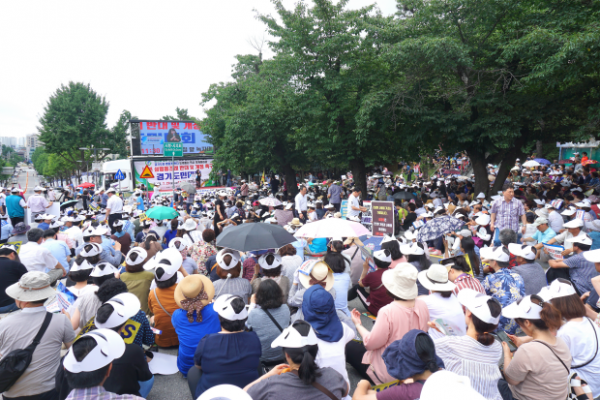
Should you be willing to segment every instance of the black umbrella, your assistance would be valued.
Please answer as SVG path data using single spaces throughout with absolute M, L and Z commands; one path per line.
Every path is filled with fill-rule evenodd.
M 393 198 L 395 199 L 408 200 L 416 199 L 416 196 L 411 192 L 405 191 L 401 191 L 393 194 Z
M 65 209 L 66 208 L 76 205 L 79 201 L 77 200 L 71 200 L 60 204 L 60 209 L 61 211 Z
M 281 226 L 265 223 L 246 223 L 241 225 L 235 226 L 227 229 L 220 234 L 217 239 L 216 244 L 219 247 L 229 248 L 243 252 L 263 250 L 280 248 L 287 244 L 297 241 L 295 237 L 289 233 Z

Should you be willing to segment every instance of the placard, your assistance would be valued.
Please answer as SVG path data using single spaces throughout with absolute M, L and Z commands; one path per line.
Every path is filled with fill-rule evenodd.
M 561 253 L 565 250 L 563 246 L 556 245 L 552 245 L 544 243 L 543 245 L 545 249 L 552 259 L 557 260 L 563 260 L 564 257 Z
M 375 236 L 382 236 L 386 235 L 390 236 L 394 236 L 395 231 L 394 220 L 394 203 L 386 201 L 371 201 L 372 219 L 372 234 Z
M 419 229 L 421 227 L 425 225 L 425 224 L 424 220 L 416 220 L 416 221 L 412 223 L 412 224 L 415 229 Z
M 347 220 L 348 206 L 348 200 L 346 199 L 341 201 L 340 210 L 341 214 L 341 218 L 345 220 L 346 218 Z

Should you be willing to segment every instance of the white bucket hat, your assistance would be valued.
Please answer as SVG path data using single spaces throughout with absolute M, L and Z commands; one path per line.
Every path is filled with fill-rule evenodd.
M 97 345 L 80 361 L 75 358 L 72 345 L 64 359 L 64 368 L 68 371 L 74 373 L 89 372 L 96 371 L 106 366 L 116 359 L 122 357 L 126 348 L 125 344 L 120 334 L 110 329 L 97 329 L 81 336 L 78 340 L 84 337 L 91 337 L 96 341 Z
M 318 339 L 315 332 L 311 326 L 307 336 L 303 336 L 299 331 L 295 329 L 293 325 L 290 325 L 282 331 L 280 335 L 271 343 L 271 348 L 275 348 L 279 347 L 286 348 L 302 348 L 306 346 L 317 345 L 318 343 Z
M 248 310 L 244 306 L 239 313 L 236 313 L 231 304 L 232 301 L 238 297 L 241 301 L 241 297 L 239 296 L 228 294 L 223 294 L 217 298 L 214 304 L 214 309 L 218 315 L 225 319 L 229 321 L 240 321 L 246 319 L 248 316 Z
M 481 215 L 475 219 L 475 223 L 478 225 L 482 226 L 486 226 L 490 224 L 491 220 L 491 219 L 490 215 L 486 214 L 483 214 Z
M 229 249 L 223 249 L 218 252 L 216 257 L 216 261 L 220 268 L 224 270 L 230 270 L 237 266 L 241 259 L 239 252 L 235 250 Z M 225 263 L 224 256 L 229 254 L 231 256 L 231 260 L 229 264 Z
M 137 296 L 132 293 L 121 293 L 113 297 L 102 305 L 104 306 L 109 304 L 113 307 L 113 311 L 107 320 L 103 323 L 99 322 L 97 317 L 94 322 L 98 328 L 107 328 L 109 329 L 121 326 L 130 318 L 136 315 L 140 311 L 141 303 Z
M 484 247 L 480 249 L 480 256 L 482 259 L 493 260 L 500 262 L 509 262 L 510 256 L 507 250 L 502 246 L 498 246 L 496 247 Z
M 258 258 L 258 263 L 261 268 L 265 270 L 275 269 L 276 268 L 282 265 L 282 258 L 280 255 L 271 253 L 267 253 L 262 255 Z M 273 260 L 271 264 L 270 265 L 266 257 L 270 255 L 273 256 Z
M 396 296 L 405 300 L 411 300 L 416 298 L 418 294 L 418 291 L 416 283 L 418 275 L 418 271 L 412 264 L 406 263 L 400 263 L 394 269 L 385 271 L 382 275 L 382 282 L 388 291 Z
M 538 295 L 545 301 L 549 301 L 555 298 L 565 297 L 573 295 L 577 293 L 570 281 L 566 281 L 562 282 L 560 278 L 554 280 L 550 285 L 542 288 Z
M 541 319 L 540 314 L 542 310 L 542 306 L 536 304 L 531 301 L 531 295 L 523 297 L 520 301 L 516 301 L 505 307 L 502 311 L 502 315 L 507 318 L 513 319 L 517 318 L 528 319 Z
M 18 282 L 8 287 L 5 291 L 7 295 L 16 300 L 27 302 L 34 302 L 48 299 L 56 294 L 55 290 L 51 287 L 52 280 L 48 274 L 38 271 L 32 271 L 23 274 Z
M 500 314 L 496 317 L 492 316 L 490 309 L 487 303 L 490 300 L 496 301 L 500 305 L 498 301 L 492 297 L 471 289 L 465 288 L 460 291 L 457 296 L 458 301 L 474 315 L 483 322 L 495 325 L 499 323 L 500 318 Z
M 438 264 L 433 264 L 426 270 L 418 272 L 418 280 L 422 285 L 424 287 L 432 291 L 452 291 L 456 288 L 455 284 L 448 279 L 448 270 L 445 266 Z
M 522 257 L 528 260 L 534 260 L 536 256 L 536 252 L 534 247 L 532 246 L 516 244 L 517 243 L 511 243 L 507 245 L 510 253 L 516 256 Z
M 197 227 L 197 223 L 192 219 L 187 219 L 183 225 L 182 225 L 181 229 L 188 231 L 192 231 L 196 229 Z

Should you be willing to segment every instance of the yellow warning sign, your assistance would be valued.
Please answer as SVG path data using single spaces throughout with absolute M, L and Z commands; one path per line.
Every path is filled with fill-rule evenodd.
M 140 178 L 148 179 L 149 178 L 154 178 L 154 176 L 148 165 L 146 165 L 140 176 Z

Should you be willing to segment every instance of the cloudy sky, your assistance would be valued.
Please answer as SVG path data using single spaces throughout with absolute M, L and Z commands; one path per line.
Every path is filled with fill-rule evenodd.
M 59 1 L 33 0 L 4 2 L 0 16 L 0 54 L 2 58 L 0 69 L 0 136 L 23 136 L 35 132 L 46 101 L 60 85 L 73 81 L 89 83 L 95 91 L 105 96 L 109 103 L 108 126 L 112 126 L 124 108 L 143 119 L 158 119 L 167 114 L 175 114 L 175 107 L 188 108 L 191 114 L 201 118 L 204 114 L 200 105 L 201 95 L 212 83 L 229 80 L 235 54 L 256 53 L 248 42 L 253 39 L 267 38 L 264 25 L 256 19 L 255 9 L 262 13 L 274 13 L 274 8 L 269 0 L 224 0 L 218 1 L 196 0 Z M 384 15 L 395 13 L 396 0 L 350 0 L 350 9 L 376 3 Z M 286 6 L 291 7 L 295 1 L 285 0 Z

